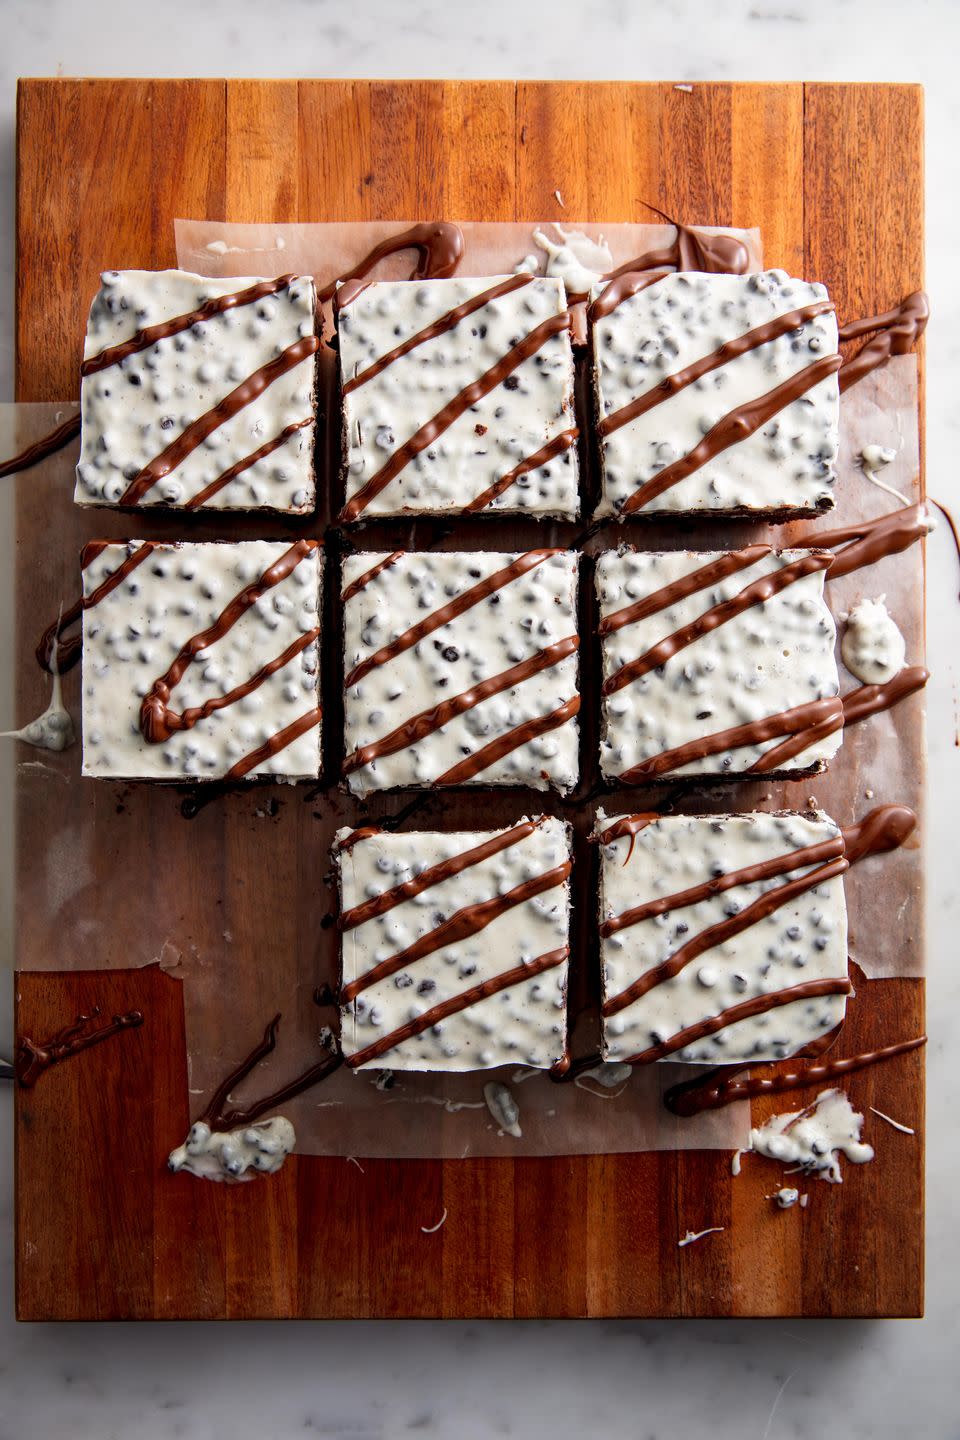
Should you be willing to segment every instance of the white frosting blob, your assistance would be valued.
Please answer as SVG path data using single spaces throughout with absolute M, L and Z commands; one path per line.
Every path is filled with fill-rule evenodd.
M 41 715 L 20 729 L 0 733 L 0 738 L 14 738 L 38 748 L 56 752 L 63 751 L 75 742 L 75 729 L 72 718 L 62 702 L 61 678 L 58 671 L 54 670 L 51 697 L 48 706 Z
M 799 1191 L 793 1187 L 781 1187 L 772 1197 L 776 1202 L 778 1208 L 784 1209 L 791 1208 L 798 1203 L 800 1198 Z
M 847 669 L 866 684 L 882 684 L 893 678 L 904 665 L 906 653 L 904 637 L 888 612 L 882 596 L 874 600 L 861 598 L 849 613 L 841 644 L 841 655 Z
M 511 1092 L 507 1086 L 497 1082 L 488 1082 L 482 1090 L 488 1110 L 502 1132 L 516 1138 L 521 1138 L 522 1132 L 519 1122 L 519 1108 Z
M 185 1142 L 170 1153 L 167 1167 L 175 1173 L 185 1170 L 196 1177 L 216 1181 L 245 1181 L 253 1178 L 253 1173 L 276 1174 L 297 1143 L 293 1125 L 284 1117 L 277 1116 L 226 1132 L 214 1131 L 202 1120 L 192 1126 Z
M 814 1174 L 831 1183 L 841 1183 L 840 1154 L 856 1165 L 866 1163 L 874 1159 L 874 1149 L 860 1140 L 863 1115 L 853 1110 L 845 1093 L 837 1089 L 830 1089 L 820 1093 L 814 1103 L 803 1110 L 773 1116 L 762 1126 L 751 1130 L 749 1150 L 768 1158 L 792 1165 L 805 1173 Z
M 613 265 L 613 257 L 604 241 L 595 242 L 579 230 L 564 231 L 561 226 L 554 224 L 554 230 L 560 238 L 560 243 L 555 243 L 541 230 L 533 231 L 533 239 L 540 248 L 547 252 L 546 275 L 562 279 L 568 294 L 585 294 L 602 281 Z

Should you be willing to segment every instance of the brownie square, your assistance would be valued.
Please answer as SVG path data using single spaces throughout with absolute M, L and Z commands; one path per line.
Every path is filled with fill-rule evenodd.
M 825 287 L 776 270 L 743 276 L 679 272 L 646 285 L 597 318 L 591 328 L 593 375 L 602 470 L 602 496 L 597 513 L 602 516 L 727 514 L 775 519 L 814 515 L 832 507 L 839 428 L 838 343 L 836 318 Z
M 96 543 L 85 551 L 82 678 L 83 774 L 100 778 L 202 780 L 271 777 L 287 779 L 316 778 L 320 769 L 320 698 L 318 661 L 321 558 L 316 540 L 295 542 L 177 543 L 146 542 Z
M 452 552 L 354 554 L 343 565 L 345 770 L 351 790 L 358 794 L 401 786 L 518 785 L 571 791 L 579 774 L 576 593 L 578 557 L 569 551 L 541 550 L 522 553 Z
M 842 1022 L 848 993 L 843 838 L 838 825 L 824 813 L 759 813 L 692 817 L 643 815 L 600 820 L 601 862 L 600 921 L 602 969 L 603 1054 L 607 1060 L 639 1063 L 667 1059 L 713 1065 L 781 1060 L 818 1041 Z
M 563 281 L 524 275 L 374 283 L 342 294 L 337 319 L 343 401 L 346 519 L 409 514 L 505 513 L 575 517 L 579 511 L 573 360 Z
M 337 859 L 340 883 L 342 943 L 341 1038 L 346 1063 L 353 1068 L 447 1071 L 479 1070 L 512 1063 L 548 1068 L 567 1056 L 566 1001 L 569 946 L 571 839 L 568 825 L 540 815 L 503 830 L 475 832 L 340 832 Z
M 666 777 L 742 778 L 759 774 L 789 778 L 821 771 L 842 743 L 843 711 L 835 653 L 835 623 L 823 597 L 824 576 L 831 557 L 827 551 L 778 551 L 765 544 L 734 552 L 640 552 L 627 548 L 602 554 L 596 563 L 603 659 L 601 766 L 604 776 L 625 783 L 642 783 Z
M 316 492 L 314 469 L 316 320 L 314 283 L 309 276 L 217 279 L 170 271 L 106 271 L 89 313 L 81 374 L 81 447 L 74 500 L 81 505 L 159 507 L 176 509 L 263 510 L 300 514 L 315 510 Z

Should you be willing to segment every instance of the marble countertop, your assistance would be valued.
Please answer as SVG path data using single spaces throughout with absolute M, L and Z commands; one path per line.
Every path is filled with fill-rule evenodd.
M 952 1202 L 960 1171 L 955 1112 L 959 1073 L 947 1061 L 960 1043 L 960 969 L 952 963 L 959 916 L 952 823 L 960 793 L 958 729 L 957 560 L 942 526 L 929 543 L 929 753 L 936 780 L 928 799 L 930 983 L 927 1319 L 917 1322 L 794 1321 L 312 1324 L 16 1326 L 12 1319 L 12 1107 L 9 1087 L 0 1088 L 0 1438 L 29 1432 L 49 1440 L 136 1436 L 140 1439 L 315 1435 L 360 1440 L 406 1435 L 571 1437 L 594 1431 L 638 1435 L 780 1440 L 817 1434 L 856 1437 L 957 1434 L 955 1359 L 960 1333 L 954 1285 L 960 1254 Z M 935 314 L 928 331 L 928 483 L 933 494 L 960 507 L 960 486 L 951 461 L 960 423 L 960 288 L 954 250 L 958 215 L 956 157 L 960 96 L 955 76 L 960 10 L 953 0 L 917 0 L 909 9 L 886 0 L 598 0 L 588 7 L 573 0 L 491 0 L 470 9 L 442 0 L 274 0 L 265 26 L 245 0 L 170 1 L 129 34 L 105 0 L 3 0 L 0 72 L 0 399 L 12 399 L 14 134 L 15 80 L 19 74 L 291 75 L 581 78 L 594 79 L 919 81 L 927 87 L 927 277 Z M 11 1036 L 11 986 L 0 984 L 0 1038 Z M 0 967 L 10 939 L 0 917 Z M 9 720 L 10 696 L 0 694 L 0 722 Z

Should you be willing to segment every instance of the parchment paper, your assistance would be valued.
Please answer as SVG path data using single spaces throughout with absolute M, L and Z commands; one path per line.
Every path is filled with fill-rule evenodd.
M 81 779 L 79 746 L 58 755 L 16 747 L 20 815 L 29 817 L 29 851 L 22 856 L 18 902 L 18 967 L 25 970 L 122 968 L 159 963 L 184 982 L 192 1112 L 254 1043 L 275 1010 L 284 1013 L 279 1048 L 234 1095 L 238 1101 L 272 1090 L 319 1057 L 319 1028 L 335 1018 L 313 1003 L 314 987 L 335 977 L 337 948 L 328 842 L 339 824 L 400 814 L 409 797 L 376 797 L 362 808 L 335 790 L 253 784 L 215 795 L 188 820 L 199 791 L 156 785 L 120 785 Z M 750 1108 L 742 1104 L 692 1121 L 676 1121 L 660 1105 L 661 1090 L 692 1068 L 662 1064 L 637 1073 L 613 1099 L 539 1076 L 517 1080 L 512 1070 L 457 1077 L 402 1076 L 392 1090 L 377 1090 L 374 1076 L 343 1073 L 283 1108 L 298 1130 L 298 1148 L 309 1153 L 427 1158 L 490 1154 L 574 1154 L 676 1148 L 734 1148 L 746 1139 Z M 144 535 L 167 539 L 185 534 L 185 519 L 84 511 L 71 504 L 76 444 L 13 481 L 20 549 L 14 667 L 19 725 L 46 706 L 50 683 L 32 656 L 39 632 L 79 591 L 78 556 L 85 539 Z M 850 730 L 831 773 L 812 782 L 715 787 L 676 797 L 669 785 L 604 798 L 607 813 L 663 804 L 691 811 L 803 806 L 810 795 L 844 824 L 885 800 L 921 805 L 923 695 Z M 844 396 L 838 509 L 825 520 L 769 531 L 783 542 L 816 543 L 816 532 L 895 508 L 897 501 L 870 485 L 853 462 L 867 442 L 899 448 L 883 479 L 909 494 L 917 485 L 916 367 L 909 356 L 888 366 Z M 916 846 L 854 868 L 848 879 L 852 956 L 868 975 L 917 975 L 922 968 L 920 855 Z M 918 546 L 828 587 L 834 610 L 846 609 L 857 596 L 882 594 L 906 636 L 908 664 L 922 660 L 922 556 Z M 404 823 L 410 829 L 461 825 L 460 803 L 477 829 L 511 822 L 522 808 L 564 813 L 561 800 L 512 796 L 502 791 L 471 795 L 465 802 L 432 793 Z M 712 523 L 683 532 L 651 526 L 623 533 L 649 546 L 736 546 L 766 533 L 759 527 Z M 67 406 L 0 406 L 0 455 L 9 455 L 52 428 Z M 202 538 L 319 533 L 323 518 L 296 526 L 257 517 L 190 517 L 189 534 Z M 482 1085 L 495 1077 L 511 1085 L 521 1109 L 522 1141 L 500 1136 L 482 1101 Z M 290 924 L 275 936 L 263 936 L 258 896 L 279 894 L 290 909 Z M 509 524 L 498 520 L 466 541 L 446 537 L 444 547 L 493 548 L 508 544 Z M 65 698 L 78 720 L 79 669 L 64 677 Z M 590 977 L 581 975 L 573 987 L 589 1028 Z M 569 543 L 573 527 L 547 526 L 538 543 Z M 404 544 L 431 543 L 425 527 L 405 525 Z M 165 883 L 164 868 L 181 878 L 174 894 Z M 858 682 L 843 674 L 843 691 Z

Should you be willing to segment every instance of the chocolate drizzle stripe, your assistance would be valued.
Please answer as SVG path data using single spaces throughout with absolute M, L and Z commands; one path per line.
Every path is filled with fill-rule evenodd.
M 136 549 L 87 596 L 83 596 L 58 617 L 43 633 L 35 651 L 38 662 L 44 670 L 52 671 L 54 650 L 56 645 L 56 670 L 62 674 L 69 669 L 80 659 L 83 638 L 79 635 L 61 639 L 63 630 L 78 622 L 85 610 L 92 608 L 119 586 L 127 576 L 152 553 L 156 545 L 152 542 L 144 542 Z M 83 570 L 104 550 L 109 542 L 91 542 L 84 547 L 82 562 Z
M 887 852 L 902 846 L 916 828 L 917 818 L 913 810 L 901 805 L 885 805 L 874 809 L 859 822 L 843 828 L 845 853 L 851 864 L 873 855 Z
M 562 947 L 493 977 L 437 1005 L 346 1058 L 346 1064 L 351 1068 L 357 1068 L 390 1051 L 400 1044 L 447 1018 L 469 1008 L 487 998 L 564 963 L 569 955 L 569 947 Z
M 573 427 L 557 435 L 537 451 L 523 460 L 513 469 L 502 476 L 472 501 L 465 506 L 464 514 L 477 513 L 483 510 L 508 489 L 522 476 L 547 464 L 558 455 L 573 447 L 576 443 L 579 433 L 578 427 Z
M 825 1061 L 807 1067 L 803 1070 L 737 1079 L 725 1074 L 727 1067 L 719 1067 L 696 1079 L 672 1087 L 664 1094 L 664 1104 L 672 1113 L 685 1118 L 741 1100 L 801 1088 L 848 1075 L 869 1067 L 917 1050 L 926 1044 L 927 1036 L 922 1036 L 844 1058 Z
M 576 716 L 580 708 L 580 695 L 575 695 L 560 707 L 544 716 L 533 718 L 517 726 L 475 752 L 437 778 L 434 784 L 451 786 L 464 783 L 522 745 L 528 743 L 546 733 L 563 725 Z
M 844 726 L 844 716 L 842 710 L 838 713 L 833 712 L 818 722 L 805 727 L 778 744 L 767 749 L 764 753 L 745 773 L 751 775 L 771 774 L 783 765 Z
M 749 268 L 749 251 L 739 238 L 729 235 L 712 235 L 697 231 L 670 219 L 654 207 L 649 207 L 675 227 L 676 235 L 669 246 L 653 249 L 621 265 L 603 277 L 608 284 L 590 307 L 589 318 L 594 321 L 607 315 L 627 299 L 675 270 L 682 270 L 712 273 L 745 274 Z
M 243 457 L 185 503 L 184 509 L 198 509 L 234 479 L 279 448 L 295 434 L 314 422 L 314 417 L 310 416 L 302 420 L 290 424 L 256 450 Z
M 818 544 L 834 550 L 839 546 L 844 547 L 836 553 L 827 578 L 835 579 L 876 562 L 885 557 L 900 553 L 929 533 L 927 517 L 921 505 L 914 505 L 876 518 L 825 532 L 816 536 Z
M 644 269 L 642 263 L 644 257 L 639 257 L 637 261 L 629 262 L 605 278 L 607 282 L 601 294 L 594 299 L 588 308 L 588 319 L 592 323 L 607 317 L 621 304 L 673 272 L 674 266 L 650 269 Z
M 486 700 L 508 689 L 518 686 L 542 671 L 553 667 L 577 652 L 579 641 L 575 635 L 564 639 L 500 673 L 475 684 L 467 690 L 411 717 L 382 737 L 363 746 L 346 757 L 342 772 L 347 775 L 370 764 L 378 758 L 396 753 L 417 743 L 446 725 L 453 719 Z
M 463 414 L 499 385 L 557 334 L 569 329 L 571 315 L 565 311 L 543 321 L 525 336 L 480 377 L 465 387 L 393 453 L 383 467 L 370 478 L 344 506 L 340 516 L 341 521 L 348 522 L 356 519 L 379 493 L 419 454 L 430 445 Z
M 637 834 L 651 824 L 659 820 L 660 816 L 657 812 L 636 815 L 619 817 L 598 835 L 597 839 L 600 844 L 611 844 L 620 838 L 629 837 L 630 843 L 625 857 L 622 863 L 625 868 L 632 856 Z
M 447 311 L 436 320 L 376 359 L 357 375 L 344 380 L 342 386 L 342 394 L 349 394 L 381 373 L 396 361 L 420 346 L 456 328 L 462 320 L 484 307 L 492 301 L 531 283 L 534 278 L 532 274 L 524 273 L 511 276 Z
M 344 589 L 341 595 L 341 603 L 345 603 L 363 590 L 371 582 L 403 556 L 404 551 L 395 551 L 390 554 L 359 576 Z
M 743 910 L 707 928 L 684 945 L 665 961 L 646 972 L 624 990 L 605 1002 L 602 1007 L 603 1016 L 609 1017 L 622 1011 L 656 987 L 680 973 L 687 965 L 710 949 L 743 932 L 797 897 L 842 874 L 849 868 L 850 862 L 842 854 L 835 859 L 768 891 Z M 600 933 L 613 933 L 606 921 Z M 799 852 L 795 852 L 784 859 L 796 863 L 795 857 Z
M 118 502 L 122 506 L 135 506 L 160 480 L 183 462 L 208 436 L 254 401 L 279 378 L 315 354 L 319 346 L 319 338 L 314 334 L 302 338 L 254 372 L 213 407 L 190 424 L 131 480 Z
M 258 579 L 243 587 L 231 600 L 212 624 L 186 641 L 163 676 L 154 681 L 140 708 L 140 730 L 147 743 L 164 743 L 177 731 L 188 728 L 203 717 L 208 705 L 217 710 L 249 693 L 309 643 L 298 640 L 296 648 L 271 662 L 249 680 L 225 696 L 178 716 L 168 705 L 171 693 L 200 654 L 222 639 L 263 595 L 287 578 L 308 555 L 317 549 L 318 541 L 301 538 L 263 572 Z
M 423 871 L 409 880 L 359 905 L 344 911 L 340 920 L 340 928 L 344 931 L 350 930 L 384 914 L 429 889 L 439 885 L 524 840 L 544 823 L 541 818 L 524 822 L 456 855 L 450 857 Z M 379 833 L 371 827 L 369 832 L 355 831 L 339 846 L 341 853 L 357 842 L 355 837 L 368 838 L 369 833 Z
M 225 774 L 224 780 L 228 782 L 240 779 L 265 761 L 289 746 L 302 735 L 318 725 L 322 718 L 322 710 L 319 706 L 310 710 L 270 737 L 253 751 L 239 759 Z
M 454 222 L 426 222 L 417 224 L 380 242 L 352 269 L 331 281 L 318 292 L 318 302 L 323 303 L 337 296 L 338 308 L 345 308 L 365 286 L 353 283 L 364 280 L 382 259 L 407 249 L 415 249 L 418 253 L 418 262 L 409 279 L 447 278 L 455 272 L 463 255 L 463 233 Z
M 692 740 L 681 746 L 659 753 L 623 772 L 618 778 L 620 784 L 628 784 L 672 771 L 726 750 L 732 750 L 761 744 L 784 735 L 797 734 L 814 725 L 824 725 L 832 721 L 832 729 L 842 728 L 843 720 L 842 700 L 837 696 L 812 701 L 782 712 Z
M 912 350 L 925 330 L 929 317 L 929 299 L 923 290 L 913 292 L 904 298 L 896 308 L 883 314 L 850 322 L 840 328 L 840 341 L 855 339 L 872 332 L 880 332 L 844 363 L 840 372 L 839 383 L 841 394 L 893 356 L 907 354 Z
M 268 1022 L 262 1039 L 222 1082 L 199 1119 L 204 1120 L 212 1130 L 224 1130 L 249 1124 L 324 1080 L 342 1064 L 343 1058 L 338 1049 L 328 1053 L 322 1060 L 288 1083 L 244 1108 L 230 1109 L 227 1104 L 231 1091 L 263 1060 L 275 1050 L 277 1030 L 282 1016 L 278 1013 Z
M 8 460 L 0 462 L 0 479 L 28 469 L 63 448 L 80 433 L 81 419 L 79 412 L 70 416 L 52 431 Z
M 792 584 L 829 566 L 833 557 L 829 552 L 810 552 L 798 559 L 758 578 L 731 597 L 711 607 L 687 625 L 665 637 L 644 653 L 628 662 L 604 681 L 602 693 L 607 696 L 633 683 L 647 673 L 663 665 L 682 649 L 758 604 L 765 603 Z
M 49 1039 L 42 1042 L 35 1042 L 26 1036 L 18 1037 L 15 1048 L 14 1073 L 18 1084 L 23 1088 L 31 1088 L 44 1071 L 80 1052 L 101 1043 L 122 1030 L 139 1027 L 143 1022 L 143 1015 L 137 1009 L 121 1015 L 114 1015 L 110 1021 L 91 1031 L 85 1028 L 99 1013 L 98 1007 L 90 1014 L 82 1014 L 71 1024 L 62 1029 Z
M 803 729 L 779 745 L 766 751 L 748 773 L 757 774 L 768 773 L 837 729 L 860 723 L 875 714 L 891 708 L 905 698 L 924 687 L 929 677 L 929 672 L 922 666 L 902 668 L 891 680 L 881 684 L 861 686 L 841 697 L 842 717 L 839 725 L 834 717 Z
M 624 1063 L 637 1066 L 655 1062 L 740 1021 L 795 1002 L 831 995 L 848 995 L 852 993 L 852 983 L 846 978 L 809 980 L 798 985 L 752 998 L 682 1030 L 667 1039 L 627 1059 Z
M 597 631 L 602 636 L 608 635 L 657 613 L 740 571 L 751 567 L 772 552 L 773 546 L 758 544 L 741 550 L 723 554 L 705 565 L 671 582 L 649 595 L 602 618 Z
M 621 513 L 630 514 L 685 479 L 727 449 L 745 440 L 781 411 L 838 370 L 842 362 L 840 354 L 830 354 L 822 357 L 790 377 L 772 390 L 730 411 L 685 455 L 670 464 L 642 485 L 622 504 Z
M 725 342 L 712 352 L 673 374 L 665 377 L 654 387 L 600 420 L 597 428 L 602 437 L 611 434 L 669 399 L 697 380 L 735 359 L 798 329 L 821 314 L 834 311 L 833 301 L 825 299 L 785 313 L 753 329 Z
M 444 626 L 514 580 L 519 578 L 549 558 L 562 552 L 556 549 L 532 550 L 517 557 L 511 564 L 491 574 L 465 591 L 353 667 L 344 680 L 344 690 L 356 684 L 374 669 L 396 658 L 435 630 Z
M 140 329 L 128 340 L 107 348 L 81 362 L 80 372 L 82 377 L 91 376 L 115 365 L 163 340 L 167 339 L 236 307 L 248 305 L 274 294 L 294 283 L 299 278 L 292 273 L 273 278 L 261 280 L 249 288 L 212 298 L 192 311 L 178 315 L 152 326 Z
M 190 730 L 201 720 L 235 703 L 251 693 L 317 640 L 320 628 L 315 628 L 296 638 L 285 650 L 265 664 L 245 681 L 223 695 L 212 697 L 199 706 L 187 709 L 179 714 L 166 706 L 164 712 L 164 729 L 169 731 L 169 735 L 154 738 L 154 744 L 176 732 Z
M 773 878 L 807 866 L 818 865 L 844 856 L 843 835 L 837 834 L 834 838 L 805 848 L 793 850 L 750 866 L 714 877 L 701 884 L 671 895 L 663 896 L 627 910 L 604 921 L 599 928 L 602 936 L 612 935 L 655 916 L 668 913 L 719 895 L 732 888 Z
M 337 847 L 339 853 L 345 853 L 352 849 L 357 844 L 376 835 L 382 833 L 381 827 L 376 825 L 370 825 L 357 828 L 347 834 L 343 839 L 338 842 Z
M 533 877 L 505 893 L 463 908 L 405 949 L 375 965 L 363 975 L 342 987 L 341 1002 L 347 1004 L 371 986 L 448 945 L 455 944 L 479 932 L 508 911 L 547 891 L 563 885 L 569 877 L 572 863 L 567 861 L 549 871 Z

